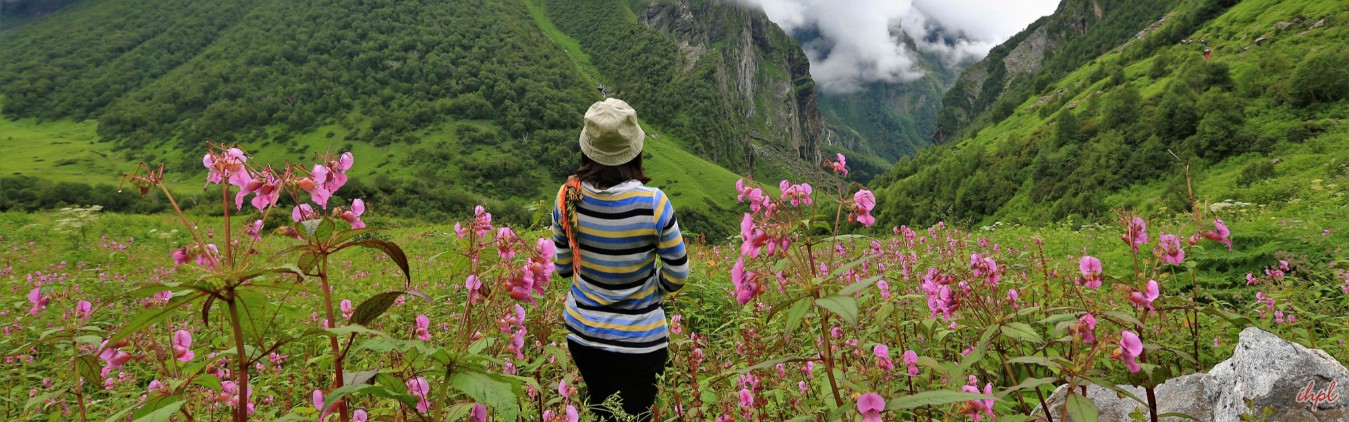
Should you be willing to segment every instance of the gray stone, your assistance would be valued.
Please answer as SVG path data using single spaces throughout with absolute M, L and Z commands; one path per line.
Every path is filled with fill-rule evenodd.
M 1233 356 L 1205 373 L 1197 373 L 1171 379 L 1158 386 L 1155 391 L 1159 414 L 1182 413 L 1202 421 L 1237 422 L 1245 415 L 1254 415 L 1256 420 L 1281 421 L 1349 421 L 1349 370 L 1323 351 L 1307 348 L 1253 327 L 1243 330 Z M 1086 387 L 1086 396 L 1098 406 L 1101 421 L 1127 421 L 1131 412 L 1138 410 L 1147 415 L 1146 405 L 1114 391 L 1094 385 Z M 1046 400 L 1055 421 L 1062 421 L 1067 385 L 1060 387 Z M 1308 390 L 1312 394 L 1331 388 L 1331 382 L 1335 383 L 1336 400 L 1320 403 L 1314 411 L 1312 404 L 1300 399 Z M 1118 386 L 1145 401 L 1146 394 L 1142 387 Z M 1166 422 L 1187 420 L 1173 417 L 1161 419 Z M 1307 389 L 1310 382 L 1312 390 Z

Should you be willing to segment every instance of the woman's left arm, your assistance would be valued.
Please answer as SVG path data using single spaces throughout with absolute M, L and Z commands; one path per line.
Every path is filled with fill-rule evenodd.
M 689 272 L 687 252 L 674 211 L 673 207 L 668 198 L 663 192 L 657 191 L 656 196 L 654 217 L 658 233 L 657 250 L 663 264 L 659 271 L 659 284 L 662 291 L 669 293 L 681 289 L 688 277 Z

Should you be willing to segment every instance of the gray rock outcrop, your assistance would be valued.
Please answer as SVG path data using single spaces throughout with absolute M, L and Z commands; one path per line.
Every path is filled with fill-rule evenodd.
M 1254 420 L 1305 422 L 1349 421 L 1349 370 L 1323 351 L 1304 347 L 1253 327 L 1243 330 L 1233 356 L 1205 373 L 1198 373 L 1170 379 L 1155 389 L 1159 414 L 1183 413 L 1202 421 L 1237 422 L 1245 415 L 1254 416 Z M 1098 406 L 1101 421 L 1130 421 L 1129 414 L 1137 409 L 1147 415 L 1146 405 L 1111 390 L 1094 385 L 1086 387 L 1086 396 Z M 1047 401 L 1055 421 L 1061 421 L 1066 394 L 1066 385 L 1056 390 Z M 1142 387 L 1119 386 L 1142 400 L 1147 398 Z M 1312 400 L 1319 392 L 1325 401 L 1317 403 L 1314 411 Z M 1166 422 L 1187 420 L 1181 417 L 1161 418 Z

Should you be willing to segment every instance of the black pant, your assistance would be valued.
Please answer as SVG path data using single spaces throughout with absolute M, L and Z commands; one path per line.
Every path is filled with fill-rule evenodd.
M 668 357 L 667 348 L 643 354 L 631 354 L 612 352 L 581 345 L 568 340 L 568 348 L 587 388 L 584 398 L 591 411 L 605 421 L 613 420 L 612 413 L 601 405 L 611 396 L 617 394 L 624 412 L 638 417 L 640 421 L 651 421 L 651 411 L 658 389 L 658 377 L 663 374 Z

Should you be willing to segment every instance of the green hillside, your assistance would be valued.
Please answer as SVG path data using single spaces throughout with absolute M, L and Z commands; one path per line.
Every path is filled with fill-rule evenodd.
M 1268 208 L 1297 207 L 1325 195 L 1322 205 L 1340 203 L 1324 212 L 1344 213 L 1342 197 L 1335 188 L 1349 182 L 1349 129 L 1342 120 L 1349 112 L 1349 59 L 1343 39 L 1349 39 L 1349 12 L 1340 5 L 1307 0 L 1243 2 L 1227 10 L 1221 2 L 1190 0 L 1169 11 L 1165 25 L 1086 64 L 1028 96 L 1016 99 L 1008 116 L 970 134 L 968 138 L 924 151 L 912 159 L 904 159 L 878 181 L 882 220 L 891 224 L 923 224 L 940 220 L 974 223 L 1000 221 L 1035 223 L 1066 220 L 1107 219 L 1120 207 L 1147 213 L 1170 213 L 1188 206 L 1184 162 L 1189 164 L 1196 197 L 1203 203 L 1246 203 Z M 1200 39 L 1208 41 L 1213 57 L 1205 61 Z
M 1063 0 L 1054 14 L 1038 19 L 1021 32 L 991 50 L 985 59 L 967 68 L 944 97 L 934 141 L 940 143 L 957 140 L 1008 116 L 1023 99 L 1043 89 L 1049 84 L 1132 38 L 1141 30 L 1158 21 L 1179 4 L 1179 0 L 1149 1 L 1109 0 Z M 1173 21 L 1168 30 L 1190 31 L 1190 22 L 1177 23 Z M 1206 2 L 1212 4 L 1229 4 L 1233 1 Z M 1202 19 L 1213 17 L 1206 13 Z
M 476 202 L 494 203 L 504 219 L 529 220 L 528 205 L 546 196 L 577 163 L 576 133 L 583 110 L 600 96 L 593 81 L 603 80 L 574 40 L 567 40 L 531 2 L 432 1 L 214 2 L 179 0 L 151 4 L 114 0 L 76 3 L 0 35 L 0 47 L 8 58 L 0 64 L 2 151 L 8 157 L 23 157 L 0 164 L 0 209 L 60 206 L 76 199 L 42 194 L 56 183 L 113 184 L 138 161 L 168 163 L 171 185 L 188 193 L 200 188 L 199 160 L 207 141 L 238 142 L 264 162 L 304 161 L 325 148 L 354 151 L 358 158 L 352 195 L 363 195 L 380 208 L 409 217 L 436 219 L 468 212 Z M 682 149 L 688 138 L 665 136 L 651 142 L 650 174 L 677 195 L 691 198 L 681 203 L 692 223 L 714 220 L 728 210 L 735 174 Z M 638 112 L 657 137 L 666 125 L 656 110 Z

